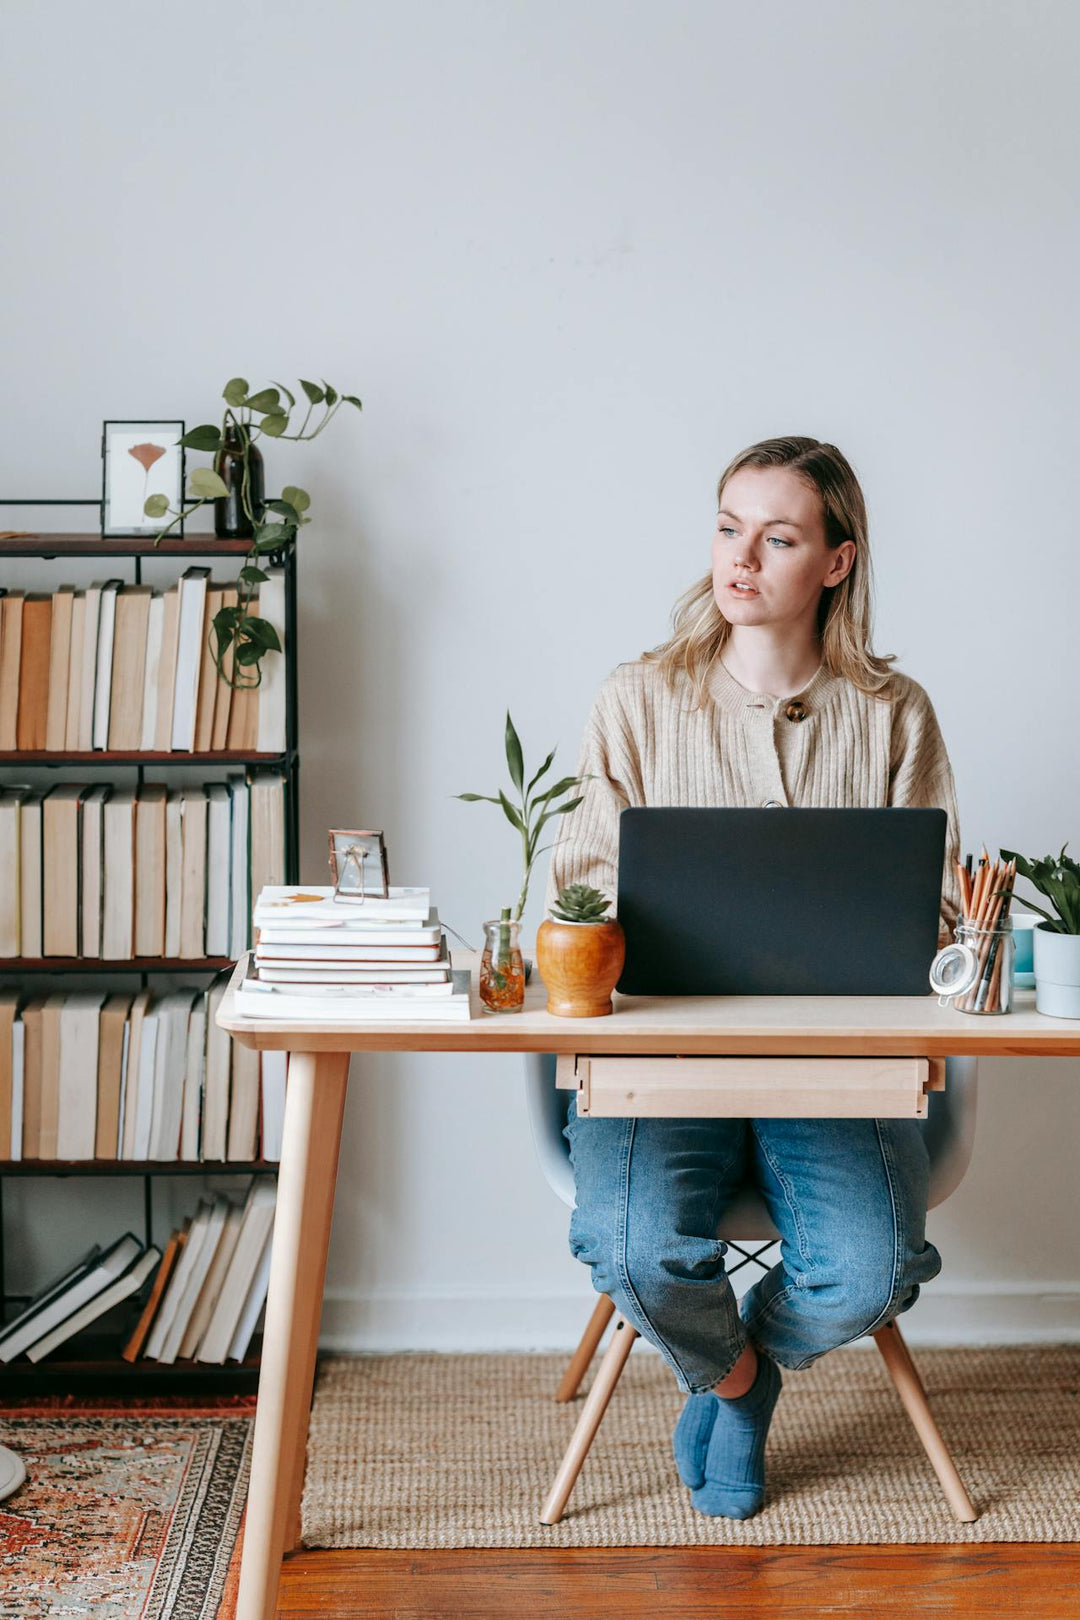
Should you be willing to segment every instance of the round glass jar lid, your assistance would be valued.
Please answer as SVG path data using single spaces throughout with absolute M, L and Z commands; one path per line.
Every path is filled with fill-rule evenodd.
M 948 997 L 963 996 L 973 987 L 978 976 L 978 959 L 972 946 L 961 943 L 952 943 L 937 953 L 931 966 L 929 976 L 931 988 L 940 995 Z

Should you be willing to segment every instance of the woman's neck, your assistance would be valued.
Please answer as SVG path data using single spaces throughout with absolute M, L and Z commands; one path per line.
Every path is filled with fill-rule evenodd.
M 734 625 L 720 655 L 721 660 L 730 675 L 748 690 L 778 697 L 792 696 L 803 690 L 813 678 L 822 663 L 821 641 L 816 636 L 809 642 L 791 637 L 789 628 L 770 635 L 770 626 L 755 627 Z

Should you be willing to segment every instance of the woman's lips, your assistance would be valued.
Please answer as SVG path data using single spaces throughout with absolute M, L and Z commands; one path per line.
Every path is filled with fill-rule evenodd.
M 728 584 L 728 590 L 733 594 L 741 597 L 748 598 L 760 594 L 760 591 L 755 587 L 748 589 L 741 589 L 733 582 Z

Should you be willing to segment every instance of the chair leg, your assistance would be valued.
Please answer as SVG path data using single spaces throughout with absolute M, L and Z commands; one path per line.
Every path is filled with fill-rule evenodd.
M 614 1303 L 608 1294 L 599 1297 L 580 1342 L 563 1376 L 555 1396 L 556 1402 L 568 1402 L 574 1398 L 615 1308 Z
M 637 1334 L 636 1330 L 620 1314 L 616 1319 L 612 1338 L 601 1363 L 541 1514 L 541 1523 L 551 1525 L 560 1519 Z
M 978 1517 L 953 1462 L 952 1458 L 930 1409 L 925 1390 L 897 1324 L 893 1321 L 875 1332 L 873 1336 L 902 1402 L 941 1484 L 951 1509 L 958 1520 L 965 1523 L 974 1522 Z

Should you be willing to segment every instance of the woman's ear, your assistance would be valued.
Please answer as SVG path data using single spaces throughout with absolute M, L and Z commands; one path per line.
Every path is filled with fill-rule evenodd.
M 854 562 L 856 553 L 856 546 L 854 541 L 844 541 L 831 555 L 830 567 L 823 581 L 824 587 L 832 587 L 840 583 L 850 572 Z

